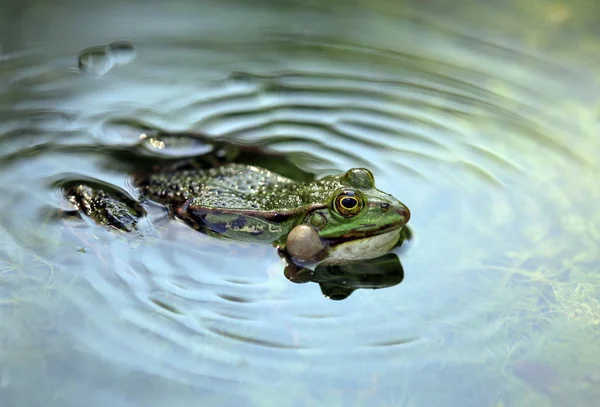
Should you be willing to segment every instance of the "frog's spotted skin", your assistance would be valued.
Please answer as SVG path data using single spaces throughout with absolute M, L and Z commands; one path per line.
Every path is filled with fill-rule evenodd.
M 124 192 L 114 188 L 105 190 L 80 183 L 79 185 L 67 186 L 65 192 L 71 204 L 82 213 L 90 217 L 97 223 L 107 225 L 113 228 L 128 232 L 131 232 L 137 229 L 138 218 L 145 215 L 146 212 L 140 204 L 131 198 Z
M 154 200 L 168 204 L 174 201 L 182 202 L 191 199 L 188 205 L 200 207 L 253 210 L 267 212 L 287 212 L 315 202 L 324 202 L 333 190 L 344 187 L 338 178 L 331 178 L 313 182 L 309 188 L 301 188 L 302 185 L 265 169 L 238 164 L 231 164 L 224 166 L 203 170 L 188 170 L 172 173 L 164 173 L 154 174 L 140 183 L 144 195 Z
M 310 182 L 296 182 L 265 169 L 241 164 L 228 164 L 219 167 L 204 169 L 166 171 L 135 177 L 135 183 L 144 199 L 156 201 L 168 207 L 173 215 L 206 234 L 234 240 L 271 243 L 285 251 L 287 243 L 291 243 L 295 253 L 311 253 L 297 260 L 308 261 L 330 257 L 337 261 L 373 258 L 383 254 L 391 249 L 399 239 L 401 230 L 410 218 L 410 210 L 396 198 L 375 188 L 374 178 L 369 170 L 358 168 L 352 169 L 341 175 L 334 175 Z M 78 204 L 78 208 L 89 208 L 92 201 L 92 210 L 82 211 L 101 223 L 128 230 L 136 223 L 129 212 L 122 210 L 124 204 L 113 202 L 119 198 L 101 190 L 70 188 L 67 192 L 70 201 Z M 128 217 L 120 222 L 113 213 L 106 214 L 107 209 L 117 208 Z M 311 243 L 313 248 L 324 248 L 318 253 L 302 250 L 305 243 Z M 302 233 L 289 234 L 297 226 L 302 226 Z

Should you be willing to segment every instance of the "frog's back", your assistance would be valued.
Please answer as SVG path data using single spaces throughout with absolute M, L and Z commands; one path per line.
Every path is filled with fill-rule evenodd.
M 138 184 L 144 196 L 150 199 L 169 205 L 177 205 L 186 202 L 195 207 L 233 209 L 260 211 L 274 211 L 284 209 L 295 208 L 303 204 L 303 198 L 293 191 L 297 188 L 295 182 L 265 169 L 239 164 L 228 164 L 228 165 L 207 169 L 184 170 L 152 174 Z
M 316 202 L 321 201 L 326 194 L 319 186 L 321 181 L 310 183 L 298 183 L 262 168 L 237 164 L 229 164 L 218 168 L 173 171 L 153 174 L 137 183 L 144 197 L 169 206 L 176 215 L 191 225 L 210 234 L 241 240 L 273 242 L 286 234 L 295 223 L 297 218 Z

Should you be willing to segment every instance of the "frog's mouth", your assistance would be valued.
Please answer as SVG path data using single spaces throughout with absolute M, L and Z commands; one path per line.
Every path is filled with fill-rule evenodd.
M 346 233 L 335 237 L 323 237 L 322 240 L 330 247 L 354 241 L 358 241 L 382 235 L 396 230 L 400 231 L 408 222 L 411 216 L 410 211 L 407 207 L 403 206 L 395 210 L 397 213 L 402 216 L 401 220 L 396 221 L 382 226 L 377 229 L 376 230 L 377 224 L 369 223 L 358 225 Z
M 366 239 L 385 234 L 392 231 L 399 230 L 405 226 L 407 222 L 401 222 L 388 225 L 376 230 L 371 229 L 377 225 L 371 224 L 365 224 L 354 228 L 349 232 L 343 235 L 329 238 L 327 237 L 322 239 L 326 245 L 331 247 L 353 241 L 356 241 Z
M 323 259 L 324 263 L 343 263 L 349 261 L 372 259 L 377 258 L 387 253 L 399 244 L 402 239 L 402 227 L 394 228 L 383 229 L 377 234 L 372 233 L 363 238 L 357 238 L 345 241 L 338 240 L 330 247 Z

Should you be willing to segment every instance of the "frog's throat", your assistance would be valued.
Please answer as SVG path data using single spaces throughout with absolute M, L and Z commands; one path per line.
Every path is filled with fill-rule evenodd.
M 326 263 L 332 263 L 343 262 L 351 260 L 364 260 L 377 258 L 387 253 L 395 247 L 400 240 L 401 232 L 401 228 L 397 228 L 379 234 L 353 240 L 343 242 L 331 247 L 329 252 L 324 261 Z

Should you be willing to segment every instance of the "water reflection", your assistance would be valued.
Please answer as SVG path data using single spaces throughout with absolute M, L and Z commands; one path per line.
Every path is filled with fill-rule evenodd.
M 304 283 L 311 282 L 318 283 L 324 296 L 333 300 L 343 300 L 347 298 L 357 289 L 377 289 L 391 287 L 401 283 L 404 278 L 404 271 L 399 258 L 396 254 L 390 253 L 376 259 L 360 261 L 348 262 L 341 264 L 320 264 L 314 270 L 288 265 L 285 270 L 286 278 L 295 283 Z
M 392 2 L 261 2 L 251 5 L 240 2 L 109 5 L 70 4 L 66 1 L 14 7 L 16 18 L 6 23 L 12 35 L 3 43 L 0 90 L 0 311 L 0 400 L 8 405 L 182 405 L 253 405 L 288 404 L 509 406 L 577 403 L 590 406 L 597 401 L 598 277 L 599 244 L 597 139 L 597 40 L 589 31 L 598 25 L 593 13 L 578 2 L 558 7 L 537 1 L 518 10 L 486 2 L 401 6 Z M 359 166 L 371 168 L 381 188 L 407 201 L 416 235 L 410 250 L 386 261 L 389 269 L 362 264 L 363 275 L 327 267 L 306 276 L 334 297 L 350 288 L 387 286 L 384 290 L 357 289 L 343 301 L 325 301 L 314 283 L 292 284 L 280 274 L 284 265 L 273 251 L 257 245 L 229 245 L 215 242 L 166 217 L 163 208 L 150 206 L 138 227 L 146 235 L 142 242 L 88 223 L 55 221 L 57 210 L 69 210 L 56 189 L 56 181 L 82 177 L 100 181 L 137 200 L 129 175 L 132 169 L 172 164 L 199 155 L 239 160 L 277 169 L 283 175 L 307 180 Z M 93 47 L 125 39 L 134 46 L 125 64 L 107 64 Z M 85 55 L 84 63 L 102 75 L 81 75 L 78 57 Z

